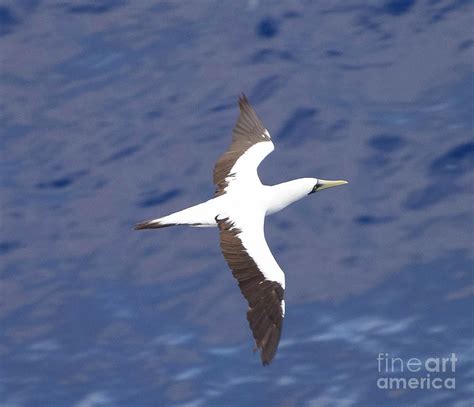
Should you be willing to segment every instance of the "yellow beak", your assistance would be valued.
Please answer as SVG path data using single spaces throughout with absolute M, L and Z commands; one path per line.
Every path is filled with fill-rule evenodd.
M 332 181 L 328 180 L 318 179 L 318 184 L 317 191 L 341 185 L 347 184 L 348 182 L 349 181 L 342 180 L 338 180 Z

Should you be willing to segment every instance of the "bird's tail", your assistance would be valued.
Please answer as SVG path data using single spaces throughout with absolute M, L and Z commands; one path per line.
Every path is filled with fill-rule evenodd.
M 195 227 L 208 227 L 217 226 L 215 219 L 216 216 L 219 212 L 219 208 L 216 202 L 221 202 L 216 198 L 180 211 L 158 218 L 139 223 L 135 227 L 136 230 L 161 228 L 179 225 L 185 225 Z
M 190 210 L 189 208 L 184 210 L 170 214 L 169 215 L 138 223 L 135 227 L 134 230 L 153 229 L 161 228 L 179 225 L 185 225 L 190 223 L 183 214 L 186 214 Z
M 137 230 L 150 229 L 154 229 L 168 227 L 177 225 L 177 223 L 167 223 L 163 221 L 160 219 L 156 219 L 152 220 L 141 222 L 135 225 L 134 229 Z

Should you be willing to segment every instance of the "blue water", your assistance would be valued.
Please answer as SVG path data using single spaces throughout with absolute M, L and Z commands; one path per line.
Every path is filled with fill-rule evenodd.
M 5 406 L 384 406 L 471 406 L 474 394 L 473 170 L 474 166 L 471 2 L 459 0 L 394 1 L 278 2 L 251 0 L 242 2 L 76 1 L 7 0 L 0 7 L 0 295 L 0 405 Z M 212 170 L 215 160 L 227 146 L 237 115 L 236 99 L 245 91 L 274 139 L 276 150 L 260 167 L 261 179 L 270 184 L 304 176 L 350 180 L 350 185 L 310 196 L 266 220 L 267 241 L 287 276 L 287 311 L 279 354 L 270 366 L 262 368 L 245 317 L 246 305 L 220 253 L 217 230 L 176 228 L 141 232 L 132 231 L 133 224 L 207 199 L 213 194 Z M 381 353 L 406 359 L 457 356 L 456 389 L 378 389 L 377 355 Z

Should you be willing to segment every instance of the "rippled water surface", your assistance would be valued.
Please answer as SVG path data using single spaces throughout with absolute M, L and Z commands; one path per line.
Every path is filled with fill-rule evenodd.
M 419 406 L 470 406 L 474 397 L 473 267 L 473 142 L 472 5 L 464 0 L 231 2 L 91 1 L 6 0 L 0 4 L 0 285 L 0 404 L 6 406 Z M 267 240 L 287 276 L 287 310 L 281 345 L 274 363 L 263 369 L 254 348 L 245 316 L 246 305 L 220 253 L 217 230 L 176 228 L 141 232 L 132 231 L 133 223 L 195 204 L 213 195 L 212 164 L 228 144 L 237 113 L 236 98 L 245 91 L 272 135 L 277 149 L 259 168 L 263 181 L 270 184 L 304 176 L 350 180 L 349 186 L 310 196 L 267 220 Z M 379 352 L 406 359 L 457 356 L 456 390 L 386 390 L 377 388 Z M 406 371 L 391 374 L 410 378 Z

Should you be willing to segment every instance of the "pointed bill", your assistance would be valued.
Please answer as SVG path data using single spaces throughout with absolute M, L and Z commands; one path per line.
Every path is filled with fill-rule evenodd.
M 347 184 L 348 182 L 349 181 L 341 180 L 333 180 L 335 181 L 328 180 L 318 179 L 317 190 L 318 191 L 329 188 L 341 185 Z

